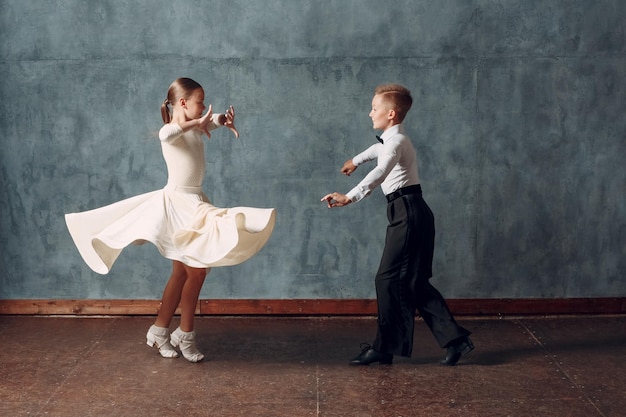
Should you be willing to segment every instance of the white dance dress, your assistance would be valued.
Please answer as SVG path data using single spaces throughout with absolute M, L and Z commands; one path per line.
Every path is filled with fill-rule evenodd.
M 178 124 L 172 123 L 162 127 L 159 133 L 163 154 L 168 170 L 168 183 L 163 189 L 136 196 L 93 210 L 65 215 L 66 224 L 77 248 L 87 265 L 98 274 L 107 274 L 124 248 L 131 244 L 153 243 L 165 258 L 179 261 L 189 266 L 200 268 L 235 265 L 245 261 L 257 253 L 270 238 L 275 222 L 275 210 L 271 208 L 259 208 L 245 207 L 223 208 L 215 207 L 202 191 L 202 182 L 205 172 L 204 146 L 201 132 L 194 130 L 184 132 Z M 214 115 L 210 129 L 216 129 L 219 115 Z

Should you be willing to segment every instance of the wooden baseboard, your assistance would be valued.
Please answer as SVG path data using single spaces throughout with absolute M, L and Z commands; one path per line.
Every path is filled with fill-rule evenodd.
M 198 315 L 220 315 L 224 316 L 241 315 L 340 316 L 348 316 L 377 315 L 376 301 L 368 299 L 244 299 L 212 300 L 199 300 L 196 311 Z M 460 316 L 552 315 L 583 314 L 626 314 L 626 296 L 617 298 L 574 298 L 552 299 L 453 299 L 447 300 L 450 308 L 455 315 Z M 161 303 L 157 300 L 111 300 L 18 299 L 14 300 L 0 300 L 0 315 L 72 315 L 77 316 L 100 315 L 156 315 Z

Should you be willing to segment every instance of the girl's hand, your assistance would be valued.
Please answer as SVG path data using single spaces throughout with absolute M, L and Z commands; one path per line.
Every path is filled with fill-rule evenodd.
M 225 115 L 225 119 L 223 125 L 233 132 L 233 133 L 237 139 L 239 137 L 239 133 L 234 123 L 235 115 L 235 110 L 234 108 L 231 104 L 227 110 L 226 109 Z
M 197 128 L 209 138 L 211 137 L 208 127 L 212 120 L 212 104 L 210 104 L 207 113 L 198 119 L 199 123 L 197 127 Z

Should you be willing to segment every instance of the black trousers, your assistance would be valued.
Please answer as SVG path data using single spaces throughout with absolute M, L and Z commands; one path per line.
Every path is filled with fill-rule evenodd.
M 429 281 L 432 276 L 432 264 L 434 249 L 435 230 L 433 213 L 422 197 L 421 188 L 417 187 L 417 191 L 413 187 L 413 193 L 401 196 L 390 201 L 387 207 L 388 226 L 383 254 L 375 280 L 378 310 L 378 328 L 373 347 L 377 351 L 401 356 L 410 357 L 413 349 L 414 319 L 417 310 L 442 348 L 456 339 L 467 336 L 471 333 L 457 324 L 442 295 Z

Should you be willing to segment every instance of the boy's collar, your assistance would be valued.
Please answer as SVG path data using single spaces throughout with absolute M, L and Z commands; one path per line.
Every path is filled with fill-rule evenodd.
M 398 123 L 384 130 L 380 136 L 383 140 L 384 139 L 388 138 L 397 133 L 404 133 L 404 128 L 402 124 L 403 123 Z

